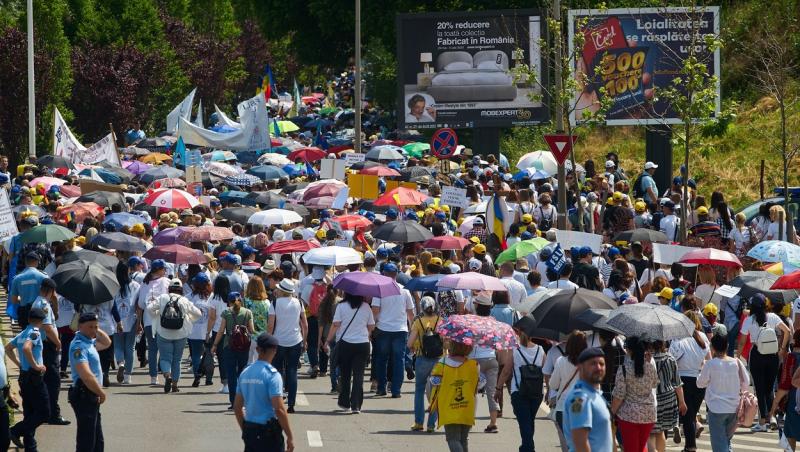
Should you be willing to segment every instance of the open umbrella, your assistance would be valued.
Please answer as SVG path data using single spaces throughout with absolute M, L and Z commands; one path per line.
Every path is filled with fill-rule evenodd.
M 263 252 L 267 254 L 282 254 L 300 252 L 304 253 L 312 249 L 319 248 L 320 246 L 316 241 L 308 240 L 284 240 L 286 241 L 275 242 L 264 248 Z
M 360 215 L 354 214 L 350 214 L 346 215 L 343 215 L 332 218 L 332 220 L 338 222 L 344 230 L 354 230 L 360 228 L 366 228 L 371 227 L 373 223 L 368 219 Z
M 517 164 L 518 169 L 522 170 L 530 168 L 534 168 L 546 171 L 549 174 L 556 174 L 558 169 L 558 164 L 551 152 L 547 151 L 535 151 L 523 155 L 519 160 Z
M 541 288 L 541 289 L 526 297 L 525 301 L 515 306 L 512 306 L 513 309 L 525 314 L 532 312 L 546 299 L 558 293 L 562 289 L 553 289 Z
M 255 224 L 264 226 L 289 224 L 302 222 L 303 218 L 297 213 L 289 210 L 281 209 L 268 209 L 270 210 L 255 212 L 247 221 L 248 224 Z
M 465 290 L 507 291 L 507 287 L 498 278 L 474 272 L 447 275 L 437 283 L 437 287 L 442 288 Z
M 614 237 L 614 242 L 621 241 L 625 241 L 631 243 L 639 241 L 640 242 L 667 242 L 669 241 L 666 235 L 662 232 L 650 229 L 638 228 L 637 229 L 621 232 Z
M 531 254 L 535 253 L 548 246 L 551 242 L 541 237 L 537 237 L 532 239 L 517 242 L 510 247 L 499 254 L 495 260 L 495 264 L 501 264 L 505 262 L 515 262 L 517 259 L 526 257 Z
M 223 178 L 231 176 L 235 176 L 243 172 L 231 165 L 221 162 L 213 161 L 207 164 L 207 168 L 208 172 L 215 175 Z
M 143 156 L 138 159 L 144 163 L 159 165 L 166 163 L 171 163 L 173 159 L 171 156 L 162 153 L 156 152 L 151 152 L 151 153 Z
M 17 205 L 12 208 L 12 212 L 14 213 L 16 219 L 18 220 L 22 218 L 23 214 L 29 213 L 41 218 L 48 213 L 44 209 L 36 205 Z
M 94 191 L 84 194 L 77 198 L 76 202 L 92 202 L 102 206 L 110 208 L 114 205 L 118 205 L 125 209 L 127 205 L 124 197 L 122 193 L 105 191 Z
M 772 285 L 770 288 L 772 290 L 787 290 L 789 289 L 796 290 L 800 289 L 800 271 L 794 271 L 794 272 L 780 276 Z
M 123 167 L 128 171 L 137 176 L 152 168 L 152 165 L 136 160 L 136 161 L 127 162 L 123 162 Z
M 263 180 L 277 180 L 283 178 L 288 178 L 289 176 L 284 170 L 278 167 L 270 165 L 260 165 L 258 166 L 252 167 L 247 170 L 246 173 L 257 177 Z
M 117 280 L 115 272 L 101 265 L 78 260 L 59 265 L 52 277 L 57 286 L 57 292 L 66 298 L 87 305 L 97 305 L 112 300 L 120 290 L 120 286 Z
M 436 332 L 449 340 L 467 345 L 484 347 L 497 350 L 512 349 L 518 346 L 515 333 L 510 325 L 500 322 L 489 316 L 478 316 L 470 314 L 466 315 L 453 315 L 447 318 L 436 328 Z
M 461 250 L 470 243 L 469 240 L 465 239 L 462 237 L 449 236 L 445 235 L 431 238 L 423 243 L 423 247 L 427 249 L 452 250 Z
M 425 202 L 430 197 L 416 190 L 404 187 L 398 187 L 385 193 L 375 200 L 374 205 L 379 206 L 383 205 L 404 206 L 416 206 Z
M 176 188 L 185 189 L 187 184 L 183 179 L 177 178 L 165 178 L 156 180 L 149 184 L 148 189 Z
M 162 259 L 167 262 L 178 264 L 204 264 L 208 262 L 208 258 L 204 255 L 202 251 L 177 244 L 170 245 L 160 245 L 152 248 L 142 255 L 149 260 Z
M 119 232 L 102 232 L 91 239 L 90 244 L 94 246 L 100 246 L 104 248 L 119 251 L 140 252 L 144 252 L 148 250 L 146 243 L 142 240 L 136 237 Z
M 230 207 L 220 210 L 217 214 L 217 216 L 239 224 L 245 224 L 250 217 L 258 211 L 250 207 Z
M 56 218 L 59 220 L 63 220 L 67 221 L 71 220 L 81 224 L 86 218 L 101 218 L 104 214 L 104 208 L 96 203 L 94 202 L 77 202 L 70 205 L 58 207 L 56 213 Z
M 326 157 L 327 153 L 323 150 L 315 147 L 306 147 L 293 150 L 289 153 L 288 158 L 290 161 L 295 162 L 299 159 L 305 162 L 315 162 L 320 160 Z
M 324 180 L 317 181 L 310 184 L 306 187 L 302 197 L 304 201 L 315 198 L 326 196 L 335 197 L 341 190 L 347 186 L 344 182 L 333 179 L 322 179 Z
M 230 190 L 221 193 L 218 197 L 223 202 L 243 202 L 248 197 L 248 192 L 241 191 L 237 190 Z
M 167 188 L 153 191 L 144 198 L 143 202 L 155 207 L 171 209 L 190 209 L 200 204 L 199 200 L 191 194 L 185 191 L 177 189 L 172 189 Z
M 45 155 L 38 158 L 36 161 L 37 166 L 42 167 L 46 167 L 54 169 L 65 168 L 74 169 L 74 165 L 68 160 L 64 156 L 50 155 Z
M 228 228 L 215 226 L 201 226 L 182 232 L 179 236 L 180 239 L 185 242 L 198 242 L 217 241 L 232 240 L 235 236 L 233 232 Z
M 336 266 L 359 264 L 363 263 L 363 259 L 357 251 L 351 248 L 338 246 L 329 246 L 312 249 L 303 255 L 303 263 L 313 265 Z
M 763 241 L 755 245 L 746 255 L 762 262 L 781 262 L 800 263 L 800 246 L 788 242 L 775 240 Z
M 578 320 L 593 325 L 594 329 L 598 329 L 610 331 L 619 334 L 625 334 L 613 327 L 609 326 L 607 322 L 609 315 L 614 310 L 608 309 L 589 309 L 578 315 Z
M 372 236 L 378 239 L 390 242 L 401 243 L 423 242 L 434 237 L 431 231 L 414 221 L 390 221 L 373 231 Z
M 294 122 L 290 121 L 277 121 L 277 124 L 279 129 L 281 133 L 288 133 L 293 132 L 299 130 L 299 128 Z
M 400 174 L 401 180 L 405 181 L 416 182 L 426 178 L 430 178 L 433 172 L 433 169 L 427 167 L 419 166 L 411 166 L 397 170 Z
M 359 171 L 359 174 L 372 175 L 383 177 L 397 177 L 401 176 L 401 173 L 394 169 L 383 166 L 374 166 L 372 167 L 363 169 Z
M 667 306 L 658 305 L 647 303 L 639 303 L 620 306 L 610 312 L 606 324 L 620 331 L 627 337 L 637 337 L 646 341 L 669 341 L 692 336 L 695 330 L 695 324 L 685 315 Z
M 180 227 L 170 228 L 160 231 L 153 236 L 153 244 L 158 245 L 166 245 L 175 244 L 186 243 L 186 240 L 181 240 L 180 237 L 182 233 L 196 228 L 192 227 L 188 227 L 178 226 Z
M 205 154 L 209 157 L 205 157 L 212 161 L 219 162 L 237 161 L 237 155 L 230 151 L 225 151 L 217 150 L 210 153 L 211 154 Z
M 183 178 L 185 173 L 181 170 L 170 166 L 160 166 L 156 167 L 153 167 L 144 171 L 137 176 L 138 180 L 143 183 L 148 185 L 154 181 L 159 179 L 172 178 Z
M 44 176 L 42 177 L 38 177 L 30 181 L 29 185 L 32 187 L 35 187 L 40 184 L 44 186 L 46 190 L 49 190 L 52 186 L 56 186 L 60 187 L 67 182 L 63 179 L 53 177 Z
M 114 225 L 116 229 L 121 229 L 124 227 L 130 227 L 136 224 L 143 224 L 147 221 L 143 217 L 135 214 L 123 212 L 119 212 L 117 213 L 112 213 L 107 216 L 103 222 L 103 224 L 109 224 Z
M 447 275 L 442 274 L 436 274 L 427 276 L 412 278 L 406 283 L 405 288 L 410 291 L 423 292 L 436 292 L 448 290 L 447 288 L 441 288 L 437 286 L 437 283 Z
M 68 240 L 77 236 L 74 233 L 68 229 L 62 226 L 54 224 L 40 224 L 22 233 L 20 237 L 22 243 L 50 243 Z
M 726 251 L 719 250 L 712 248 L 702 248 L 687 252 L 679 261 L 680 263 L 731 267 L 741 267 L 742 265 L 738 258 L 734 255 Z
M 310 215 L 308 208 L 302 205 L 289 203 L 285 203 L 282 209 L 292 211 L 303 217 L 306 217 Z
M 284 155 L 275 152 L 272 152 L 261 155 L 258 159 L 258 163 L 263 164 L 274 165 L 272 166 L 282 167 L 286 165 L 292 164 L 294 163 Z
M 63 254 L 61 259 L 62 263 L 65 263 L 77 261 L 84 261 L 82 262 L 97 264 L 110 270 L 115 271 L 120 262 L 116 257 L 106 254 L 86 249 L 82 249 L 75 251 L 69 251 Z
M 262 182 L 262 178 L 249 174 L 243 173 L 239 174 L 225 177 L 224 180 L 225 184 L 241 187 L 249 187 L 263 183 Z
M 79 176 L 86 176 L 91 179 L 96 180 L 99 178 L 99 180 L 106 183 L 115 185 L 123 183 L 123 178 L 108 169 L 102 168 L 88 168 L 79 172 Z
M 549 333 L 542 337 L 560 341 L 561 335 L 567 335 L 574 330 L 591 330 L 593 325 L 576 319 L 579 314 L 590 308 L 603 309 L 613 309 L 617 306 L 614 301 L 597 291 L 580 288 L 576 289 L 561 289 L 555 294 L 546 298 L 531 313 L 537 321 L 537 327 Z
M 378 146 L 373 148 L 367 152 L 366 157 L 367 160 L 377 161 L 394 160 L 403 160 L 402 148 L 396 146 L 386 145 Z
M 416 143 L 408 143 L 402 147 L 404 151 L 408 156 L 413 157 L 420 158 L 426 153 L 430 150 L 430 145 L 427 143 L 414 142 Z
M 363 161 L 354 163 L 350 166 L 350 169 L 355 170 L 361 170 L 365 169 L 379 166 L 383 166 L 383 165 L 377 162 L 370 161 L 366 160 Z
M 360 272 L 348 272 L 339 274 L 333 281 L 333 287 L 350 294 L 368 297 L 386 297 L 396 295 L 400 295 L 400 288 L 393 278 L 385 276 L 372 272 Z
M 327 209 L 331 208 L 336 198 L 332 196 L 321 196 L 319 197 L 314 197 L 303 202 L 305 206 L 310 209 Z
M 785 302 L 792 302 L 798 295 L 797 290 L 790 290 L 772 289 L 773 285 L 778 281 L 779 277 L 771 273 L 763 271 L 748 271 L 739 275 L 727 284 L 733 287 L 740 287 L 738 295 L 745 300 L 759 292 L 768 298 L 778 300 Z
M 253 205 L 262 205 L 268 208 L 281 208 L 282 205 L 287 203 L 287 198 L 272 192 L 266 191 L 264 192 L 249 192 L 242 201 L 242 204 Z

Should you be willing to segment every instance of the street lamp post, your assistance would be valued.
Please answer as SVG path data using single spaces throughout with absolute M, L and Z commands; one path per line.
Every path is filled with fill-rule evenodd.
M 355 0 L 355 79 L 354 108 L 354 118 L 355 122 L 354 133 L 354 149 L 356 153 L 361 153 L 362 149 L 361 136 L 361 127 L 362 123 L 361 118 L 362 94 L 361 57 L 361 0 Z
M 35 159 L 36 155 L 36 135 L 35 112 L 34 64 L 33 20 L 33 0 L 27 0 L 27 73 L 28 95 L 28 136 L 29 140 L 28 147 L 28 155 L 31 160 Z

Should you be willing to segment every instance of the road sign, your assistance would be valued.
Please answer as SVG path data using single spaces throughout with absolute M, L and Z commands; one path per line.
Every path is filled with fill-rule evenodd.
M 544 135 L 545 140 L 549 146 L 555 158 L 559 165 L 563 165 L 569 155 L 572 148 L 578 137 L 573 135 L 571 142 L 569 136 L 565 135 Z
M 438 129 L 433 135 L 430 144 L 432 152 L 438 159 L 450 159 L 454 154 L 458 145 L 458 139 L 455 131 L 450 128 Z

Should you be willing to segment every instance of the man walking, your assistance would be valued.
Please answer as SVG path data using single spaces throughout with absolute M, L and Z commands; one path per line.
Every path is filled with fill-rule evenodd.
M 242 371 L 238 381 L 234 403 L 234 412 L 242 434 L 246 452 L 290 452 L 294 451 L 293 437 L 286 408 L 283 402 L 283 383 L 280 373 L 270 364 L 277 351 L 278 340 L 267 333 L 262 333 L 256 340 L 257 360 Z
M 50 417 L 47 423 L 53 425 L 69 425 L 70 421 L 62 418 L 58 401 L 60 389 L 60 358 L 62 345 L 55 324 L 57 313 L 57 303 L 53 303 L 55 296 L 56 283 L 50 277 L 41 281 L 40 293 L 31 306 L 41 310 L 46 314 L 42 322 L 41 330 L 44 335 L 43 348 L 43 359 L 46 370 L 44 377 L 44 382 L 48 391 L 50 406 Z
M 383 396 L 388 395 L 386 391 L 388 367 L 391 359 L 392 372 L 391 385 L 392 398 L 400 398 L 403 379 L 404 362 L 408 332 L 408 324 L 412 322 L 414 317 L 414 302 L 409 291 L 401 288 L 400 294 L 384 297 L 376 297 L 372 299 L 372 308 L 376 323 L 375 337 L 374 341 L 375 353 L 376 376 L 378 381 L 376 396 Z M 383 266 L 383 275 L 394 279 L 397 277 L 398 269 L 396 265 L 390 262 Z
M 48 276 L 37 268 L 41 258 L 39 254 L 35 252 L 29 252 L 25 257 L 25 269 L 14 277 L 9 290 L 9 298 L 13 304 L 18 305 L 18 317 L 21 329 L 25 329 L 28 321 L 28 312 L 31 308 L 31 305 L 39 295 L 40 287 L 41 282 Z
M 601 389 L 601 383 L 605 375 L 605 360 L 603 351 L 598 348 L 587 348 L 578 356 L 578 369 L 580 377 L 570 392 L 566 394 L 564 409 L 563 430 L 567 445 L 570 452 L 611 452 L 613 448 L 610 414 Z

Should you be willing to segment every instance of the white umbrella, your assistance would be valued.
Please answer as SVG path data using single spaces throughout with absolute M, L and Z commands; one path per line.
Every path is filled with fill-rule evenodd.
M 363 263 L 363 259 L 357 251 L 351 248 L 338 246 L 328 246 L 309 250 L 303 256 L 303 263 L 308 264 L 331 266 L 335 266 L 357 264 Z
M 284 167 L 282 166 L 293 164 L 287 157 L 281 154 L 275 153 L 268 153 L 263 155 L 258 159 L 258 163 L 263 164 L 268 164 L 279 167 Z
M 461 234 L 463 235 L 472 230 L 474 221 L 477 216 L 469 216 L 471 217 L 466 217 L 465 219 L 459 227 L 458 229 Z
M 404 150 L 399 147 L 391 145 L 382 145 L 372 148 L 366 155 L 366 159 L 375 161 L 386 160 L 403 160 L 404 156 L 402 152 Z
M 284 209 L 268 209 L 270 210 L 261 211 L 254 213 L 247 221 L 248 224 L 254 224 L 266 226 L 273 225 L 281 225 L 286 224 L 299 223 L 303 221 L 302 217 L 296 212 Z
M 470 206 L 464 210 L 464 214 L 482 214 L 486 212 L 488 201 L 482 201 L 482 202 Z M 511 207 L 507 206 L 507 210 L 509 213 L 513 213 L 516 211 Z
M 228 177 L 235 176 L 243 172 L 243 171 L 231 165 L 224 163 L 213 161 L 206 165 L 207 171 L 212 174 L 223 178 Z
M 520 158 L 517 164 L 517 168 L 522 170 L 532 168 L 540 169 L 550 174 L 556 174 L 558 170 L 558 165 L 552 153 L 548 151 L 535 151 L 524 155 Z

